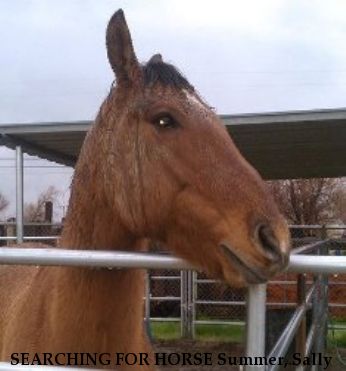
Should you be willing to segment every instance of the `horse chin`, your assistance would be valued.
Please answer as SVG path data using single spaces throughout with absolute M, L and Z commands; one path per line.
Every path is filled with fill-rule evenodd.
M 219 245 L 223 258 L 223 262 L 224 270 L 223 268 L 224 278 L 230 285 L 238 287 L 244 287 L 253 284 L 258 284 L 267 282 L 270 277 L 268 275 L 269 272 L 254 266 L 251 266 L 243 260 L 237 255 L 229 248 L 228 244 L 223 243 Z

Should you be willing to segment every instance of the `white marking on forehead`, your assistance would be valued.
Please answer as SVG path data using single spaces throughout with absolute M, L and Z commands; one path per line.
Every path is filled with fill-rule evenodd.
M 198 109 L 202 109 L 206 111 L 209 111 L 208 107 L 203 102 L 197 95 L 188 91 L 184 89 L 184 93 L 187 99 L 191 104 L 196 105 L 200 108 Z

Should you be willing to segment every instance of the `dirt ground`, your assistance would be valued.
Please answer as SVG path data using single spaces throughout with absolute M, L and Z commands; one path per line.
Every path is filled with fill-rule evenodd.
M 194 371 L 202 369 L 204 371 L 224 371 L 243 370 L 238 366 L 234 366 L 218 365 L 218 355 L 225 352 L 227 356 L 244 356 L 244 350 L 241 344 L 222 343 L 214 342 L 204 342 L 188 340 L 181 340 L 155 342 L 154 346 L 155 352 L 176 353 L 182 353 L 187 352 L 192 353 L 212 353 L 212 366 L 173 366 L 166 366 L 159 368 L 162 370 L 189 371 Z M 332 356 L 331 363 L 327 369 L 329 371 L 346 371 L 346 366 L 340 363 L 337 358 L 333 350 L 328 356 Z M 340 353 L 346 363 L 346 349 L 342 348 Z M 280 369 L 287 371 L 294 371 L 295 368 L 290 367 Z

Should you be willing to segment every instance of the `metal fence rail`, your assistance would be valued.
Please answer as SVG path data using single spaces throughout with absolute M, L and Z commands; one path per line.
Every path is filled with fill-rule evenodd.
M 0 248 L 0 264 L 25 265 L 69 266 L 82 266 L 112 268 L 132 268 L 155 269 L 179 269 L 184 270 L 196 268 L 182 259 L 171 256 L 166 254 L 139 253 L 116 251 L 84 250 L 45 248 Z M 346 273 L 346 256 L 324 256 L 302 255 L 291 255 L 290 262 L 287 271 L 290 272 L 300 273 L 329 274 Z
M 192 269 L 191 265 L 181 259 L 163 254 L 137 253 L 116 251 L 84 250 L 62 249 L 48 248 L 44 249 L 40 248 L 0 248 L 0 264 L 25 265 L 67 266 L 83 267 L 118 268 L 132 268 L 155 269 Z
M 175 269 L 189 270 L 194 267 L 181 259 L 166 255 L 139 253 L 80 250 L 27 248 L 0 248 L 0 264 L 33 265 L 65 266 L 84 267 L 102 267 L 110 269 L 116 268 Z M 250 357 L 264 357 L 265 331 L 265 321 L 266 285 L 252 285 L 248 292 L 248 309 L 246 355 Z M 310 272 L 315 274 L 326 273 L 346 273 L 346 256 L 326 256 L 292 255 L 288 269 L 292 272 Z M 278 346 L 281 350 L 280 354 L 287 348 L 288 344 L 300 322 L 301 318 L 305 311 L 307 303 L 311 293 L 303 306 L 299 307 L 291 324 L 294 322 L 294 328 L 290 331 L 289 339 L 279 340 Z M 265 366 L 247 366 L 246 370 L 266 370 Z M 8 369 L 8 365 L 0 364 L 0 370 Z M 308 337 L 311 348 L 312 334 Z
M 54 241 L 58 240 L 60 236 L 24 236 L 23 239 L 23 241 L 34 241 L 45 240 L 43 241 L 50 240 L 54 240 Z M 17 241 L 17 237 L 13 236 L 9 236 L 5 237 L 0 237 L 0 241 Z

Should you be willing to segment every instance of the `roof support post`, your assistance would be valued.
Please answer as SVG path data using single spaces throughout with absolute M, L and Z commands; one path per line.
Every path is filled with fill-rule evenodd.
M 23 243 L 23 229 L 24 231 L 23 224 L 23 184 L 23 152 L 21 146 L 16 146 L 16 229 L 17 243 Z

